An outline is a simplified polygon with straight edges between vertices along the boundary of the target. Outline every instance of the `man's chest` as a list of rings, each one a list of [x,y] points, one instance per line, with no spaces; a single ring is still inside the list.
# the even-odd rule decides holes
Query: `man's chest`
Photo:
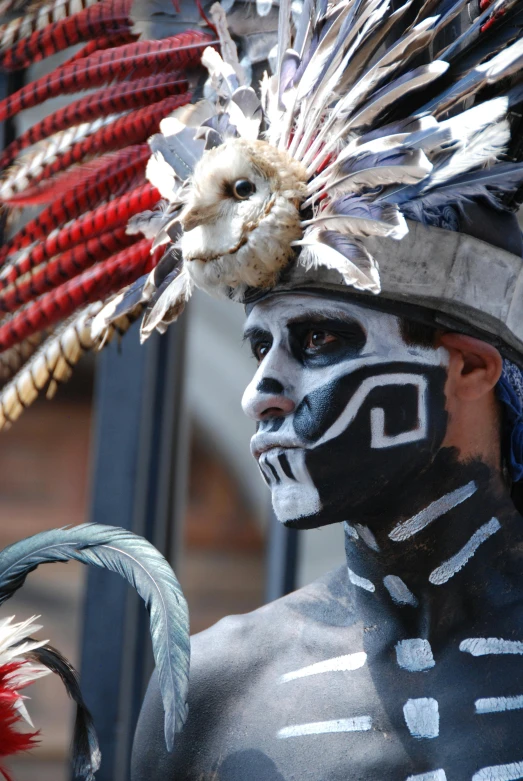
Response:
[[[344,632],[343,643],[334,642],[320,654],[300,647],[276,659],[231,696],[199,750],[197,781],[295,781],[415,781],[506,781],[523,777],[523,689],[522,681],[523,646],[464,637],[449,641],[443,648],[433,648],[428,642],[415,637],[390,644],[356,626]]]

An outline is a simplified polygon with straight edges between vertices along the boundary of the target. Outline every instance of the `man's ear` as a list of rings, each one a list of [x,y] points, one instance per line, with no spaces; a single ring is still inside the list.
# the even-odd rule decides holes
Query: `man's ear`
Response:
[[[470,401],[477,400],[487,394],[493,389],[500,377],[502,370],[502,358],[498,350],[485,342],[470,336],[456,333],[446,333],[438,336],[438,344],[446,348],[450,357],[448,371],[448,391],[460,399]]]

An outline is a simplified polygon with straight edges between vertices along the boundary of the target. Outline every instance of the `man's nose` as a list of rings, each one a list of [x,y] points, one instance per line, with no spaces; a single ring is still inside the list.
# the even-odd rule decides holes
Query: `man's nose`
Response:
[[[284,417],[294,411],[295,407],[294,401],[285,393],[285,389],[282,383],[277,379],[270,377],[260,377],[256,375],[251,384],[247,387],[242,400],[242,407],[246,415],[254,420],[261,421],[273,418]]]

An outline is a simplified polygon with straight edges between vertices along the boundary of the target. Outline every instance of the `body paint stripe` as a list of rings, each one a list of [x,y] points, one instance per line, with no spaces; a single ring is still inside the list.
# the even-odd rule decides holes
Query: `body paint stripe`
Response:
[[[328,672],[347,671],[352,671],[360,668],[365,665],[368,655],[364,652],[357,652],[350,654],[332,658],[319,662],[285,674],[280,677],[279,682],[283,683],[300,678],[307,677],[312,675],[321,674]]]
[[[404,372],[376,375],[365,378],[349,400],[345,408],[337,419],[320,438],[317,442],[310,446],[311,450],[319,447],[342,434],[354,420],[371,392],[376,388],[393,386],[414,385],[419,389],[419,405],[427,383],[426,378],[420,374]],[[384,422],[371,415],[371,448],[389,447],[400,443],[400,440],[406,442],[417,441],[425,436],[425,432],[421,431],[423,421],[418,421],[418,427],[414,430],[387,439],[381,430],[376,428]]]
[[[360,524],[355,524],[355,528],[359,536],[362,540],[368,547],[376,552],[380,552],[380,548],[375,537],[373,533],[367,526]]]
[[[353,539],[358,539],[358,535],[356,529],[352,526],[351,526],[349,522],[345,521],[344,524],[344,529],[346,533],[349,536]]]
[[[439,770],[430,771],[426,773],[409,776],[405,781],[447,781],[446,775],[444,770],[438,769]]]
[[[516,781],[523,778],[523,762],[514,762],[516,763],[486,767],[473,774],[472,781]]]
[[[400,668],[413,672],[421,672],[433,668],[435,664],[430,644],[428,640],[419,638],[409,639],[400,641],[395,645],[397,663]]]
[[[441,585],[445,583],[464,567],[467,562],[473,557],[480,545],[502,527],[497,518],[492,518],[491,520],[479,528],[461,550],[433,571],[429,577],[429,581],[435,585]]]
[[[443,515],[470,497],[476,492],[477,488],[475,481],[471,481],[466,485],[451,492],[437,499],[411,518],[402,522],[395,526],[389,534],[389,538],[395,542],[405,541],[422,530]]]
[[[519,641],[507,640],[493,637],[491,638],[469,638],[462,641],[459,647],[460,651],[469,653],[475,657],[487,655],[514,654],[523,654],[523,642]]]
[[[372,720],[370,716],[360,716],[351,718],[341,719],[290,726],[282,729],[277,733],[277,737],[281,739],[311,735],[333,733],[357,732],[370,730],[372,726]]]
[[[439,709],[437,700],[430,698],[420,698],[416,699],[409,699],[405,704],[403,708],[405,721],[411,735],[416,738],[425,738],[430,739],[438,737],[439,733]]]
[[[476,713],[481,714],[491,713],[522,709],[523,707],[523,695],[516,695],[518,696],[504,697],[495,697],[478,699],[475,703]]]
[[[348,573],[349,579],[352,584],[365,590],[371,593],[375,591],[375,587],[373,583],[369,580],[356,574],[348,567]]]
[[[394,575],[388,575],[383,578],[383,583],[390,595],[394,603],[398,605],[409,605],[415,607],[418,605],[418,601],[414,594],[411,592],[402,579]]]

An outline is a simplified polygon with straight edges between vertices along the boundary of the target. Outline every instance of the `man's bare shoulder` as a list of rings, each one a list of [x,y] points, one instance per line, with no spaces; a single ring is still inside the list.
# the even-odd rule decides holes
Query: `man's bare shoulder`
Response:
[[[189,717],[173,755],[166,754],[163,742],[163,710],[156,675],[152,677],[140,716],[133,754],[133,781],[149,781],[190,778],[190,769],[196,762],[195,753],[206,753],[206,747],[227,725],[227,714],[231,708],[239,709],[254,696],[260,682],[283,659],[292,660],[303,646],[315,645],[320,637],[328,644],[329,628],[336,629],[347,621],[347,609],[342,582],[344,575],[341,570],[337,570],[301,589],[247,614],[226,617],[208,629],[191,638],[191,669],[189,699]]]
[[[347,620],[347,596],[342,582],[345,575],[345,567],[328,573],[312,583],[296,591],[246,614],[229,616],[219,621],[208,629],[191,638],[192,672],[197,679],[201,674],[205,679],[218,673],[222,675],[232,664],[237,670],[254,668],[289,650],[303,635],[303,631],[314,631],[314,626],[329,624],[338,626]]]

